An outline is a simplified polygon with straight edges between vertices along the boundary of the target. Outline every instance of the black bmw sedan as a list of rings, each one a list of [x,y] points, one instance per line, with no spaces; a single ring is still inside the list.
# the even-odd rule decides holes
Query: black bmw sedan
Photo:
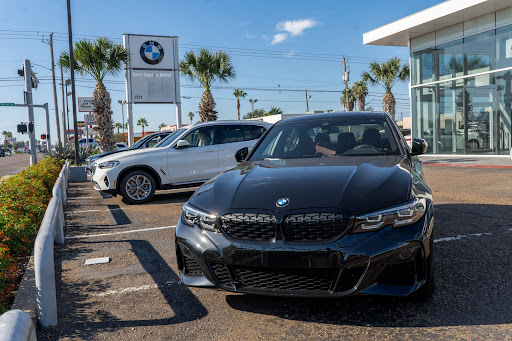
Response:
[[[237,154],[238,166],[215,177],[198,189],[185,205],[176,229],[176,249],[178,265],[183,282],[191,286],[215,286],[233,292],[289,296],[342,296],[356,294],[371,294],[429,298],[434,289],[433,246],[433,207],[431,191],[424,181],[418,155],[426,151],[427,143],[415,138],[410,149],[394,122],[386,113],[347,112],[303,116],[280,121],[265,133],[250,153],[242,148]]]

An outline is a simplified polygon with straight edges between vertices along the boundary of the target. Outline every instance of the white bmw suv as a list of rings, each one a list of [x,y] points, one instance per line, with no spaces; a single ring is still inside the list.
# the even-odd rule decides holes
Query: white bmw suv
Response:
[[[154,196],[155,190],[197,186],[205,182],[223,171],[233,168],[236,164],[235,153],[244,147],[253,148],[260,136],[272,125],[264,122],[250,121],[211,121],[188,127],[181,128],[168,136],[153,148],[138,150],[132,150],[114,154],[99,159],[91,165],[92,179],[95,189],[115,195],[119,194],[123,197],[123,201],[129,204],[139,204],[147,202]]]

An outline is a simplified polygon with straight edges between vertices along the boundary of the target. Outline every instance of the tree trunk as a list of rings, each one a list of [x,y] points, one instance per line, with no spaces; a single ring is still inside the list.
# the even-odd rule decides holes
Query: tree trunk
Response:
[[[396,121],[395,116],[395,98],[393,94],[389,91],[387,91],[383,97],[382,103],[383,111],[387,113],[391,116],[394,121]]]
[[[358,110],[361,111],[365,111],[365,96],[359,96],[358,99]]]
[[[199,106],[199,114],[201,122],[212,121],[217,120],[217,111],[214,110],[216,105],[210,90],[206,89],[204,90]]]
[[[96,140],[102,152],[113,150],[115,145],[112,115],[111,104],[111,100],[110,96],[102,82],[98,82],[96,85],[93,96],[93,101],[95,108],[94,115],[96,126],[92,129],[96,131]]]
[[[238,97],[237,100],[237,106],[238,116],[238,120],[240,120],[240,102]]]

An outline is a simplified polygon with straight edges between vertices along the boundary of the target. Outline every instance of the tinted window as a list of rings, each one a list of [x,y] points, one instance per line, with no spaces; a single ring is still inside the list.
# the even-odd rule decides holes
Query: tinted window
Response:
[[[316,120],[279,124],[273,127],[254,153],[250,160],[258,160],[268,158],[289,158],[324,157],[367,155],[396,155],[401,153],[391,128],[385,119],[377,118],[341,118],[337,119]]]
[[[240,142],[244,141],[244,129],[245,127],[241,125],[225,125],[227,126],[223,126],[223,136],[222,143],[229,143]]]
[[[163,136],[159,135],[152,138],[145,144],[145,148],[151,148],[158,144],[163,138]]]
[[[202,147],[211,145],[215,144],[215,136],[216,126],[209,126],[205,127],[201,127],[194,130],[182,139],[189,142],[189,147]]]
[[[158,144],[154,147],[164,147],[169,145],[179,137],[180,137],[182,133],[187,129],[185,128],[181,128],[176,131],[171,133]]]
[[[247,126],[243,126],[243,135],[244,141],[248,141],[252,140],[259,139],[261,136],[266,130],[266,128],[262,126],[252,125],[245,125]]]

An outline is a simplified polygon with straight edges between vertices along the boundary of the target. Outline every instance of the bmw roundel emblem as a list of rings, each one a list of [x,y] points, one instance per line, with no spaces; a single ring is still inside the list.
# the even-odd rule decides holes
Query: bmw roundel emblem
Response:
[[[153,65],[160,63],[164,56],[164,50],[162,46],[158,42],[154,41],[147,41],[141,45],[140,51],[140,55],[143,60],[147,63]]]
[[[284,207],[288,205],[290,200],[287,198],[281,198],[276,201],[276,206],[279,207]]]

